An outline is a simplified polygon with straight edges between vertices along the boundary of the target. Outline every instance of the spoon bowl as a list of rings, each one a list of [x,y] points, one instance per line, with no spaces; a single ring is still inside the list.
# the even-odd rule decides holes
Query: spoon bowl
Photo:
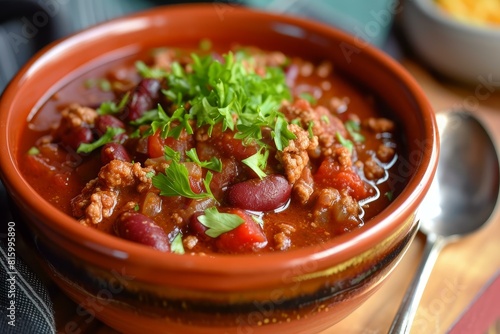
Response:
[[[390,329],[389,333],[409,333],[424,289],[440,250],[449,242],[454,241],[481,228],[487,222],[494,211],[498,201],[499,187],[499,161],[497,151],[490,135],[478,119],[472,114],[462,109],[436,115],[440,136],[440,156],[435,177],[430,189],[419,210],[420,231],[426,235],[426,243],[421,263],[414,278],[407,291]]]
[[[499,174],[498,159],[495,147],[489,135],[480,122],[472,114],[462,111],[455,111],[448,113],[439,113],[436,117],[440,133],[441,149],[437,172],[435,179],[419,211],[420,223],[420,230],[426,234],[435,234],[445,237],[461,236],[475,231],[486,222],[494,210],[499,190]]]

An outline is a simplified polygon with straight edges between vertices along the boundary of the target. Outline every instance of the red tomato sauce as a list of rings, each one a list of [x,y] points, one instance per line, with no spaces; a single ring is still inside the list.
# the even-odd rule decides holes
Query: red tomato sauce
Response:
[[[400,192],[406,182],[392,182],[405,149],[397,122],[376,98],[335,71],[335,65],[327,62],[315,63],[280,53],[247,47],[233,49],[235,65],[220,52],[196,50],[204,60],[197,64],[190,55],[193,50],[168,48],[117,61],[92,70],[65,86],[48,100],[29,122],[21,155],[23,173],[34,188],[53,205],[75,218],[75,222],[166,252],[187,253],[257,253],[288,250],[318,244],[362,227],[387,206]],[[134,64],[139,58],[143,67]]]

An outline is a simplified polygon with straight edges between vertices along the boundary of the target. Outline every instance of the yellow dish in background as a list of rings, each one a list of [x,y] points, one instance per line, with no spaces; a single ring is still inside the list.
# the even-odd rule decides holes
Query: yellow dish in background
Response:
[[[446,12],[453,17],[463,22],[479,25],[500,25],[500,0],[435,0],[438,5]]]

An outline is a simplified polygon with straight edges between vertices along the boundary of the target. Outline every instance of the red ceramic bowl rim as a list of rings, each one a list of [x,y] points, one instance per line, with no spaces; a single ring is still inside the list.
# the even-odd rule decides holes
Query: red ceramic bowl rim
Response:
[[[211,5],[195,4],[197,5],[180,5],[160,7],[113,20],[90,28],[51,44],[36,55],[20,70],[5,90],[0,103],[0,147],[4,147],[0,154],[0,164],[3,183],[13,198],[22,201],[46,219],[54,223],[46,227],[52,231],[65,236],[72,242],[93,250],[98,254],[120,258],[144,266],[168,270],[238,274],[271,272],[306,263],[312,260],[324,261],[328,259],[330,264],[346,260],[371,248],[396,231],[405,219],[414,213],[429,187],[437,165],[438,145],[437,127],[432,109],[426,97],[416,82],[401,66],[380,51],[370,46],[366,46],[363,51],[398,77],[411,93],[422,113],[426,138],[430,143],[429,151],[424,153],[420,165],[404,190],[384,211],[371,221],[369,228],[362,228],[351,233],[340,236],[323,245],[284,252],[278,252],[256,256],[252,254],[248,255],[218,255],[207,257],[161,253],[155,250],[123,240],[96,230],[83,227],[72,218],[54,208],[32,189],[24,179],[16,166],[17,150],[8,146],[10,129],[9,124],[11,104],[16,96],[16,88],[21,85],[30,72],[39,68],[56,49],[59,53],[79,40],[102,35],[113,26],[128,20],[143,19],[149,16],[164,15],[186,11],[215,11]],[[333,38],[355,43],[354,37],[322,24],[299,18],[235,7],[231,9],[231,15],[251,15],[296,25],[308,30],[318,31]]]

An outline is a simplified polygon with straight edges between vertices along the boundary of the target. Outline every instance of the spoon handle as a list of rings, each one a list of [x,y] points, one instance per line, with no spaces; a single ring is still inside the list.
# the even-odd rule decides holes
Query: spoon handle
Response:
[[[410,333],[411,327],[419,305],[422,295],[440,251],[444,245],[444,238],[430,233],[427,237],[425,246],[421,261],[413,280],[408,288],[389,331],[389,334],[406,334]]]

